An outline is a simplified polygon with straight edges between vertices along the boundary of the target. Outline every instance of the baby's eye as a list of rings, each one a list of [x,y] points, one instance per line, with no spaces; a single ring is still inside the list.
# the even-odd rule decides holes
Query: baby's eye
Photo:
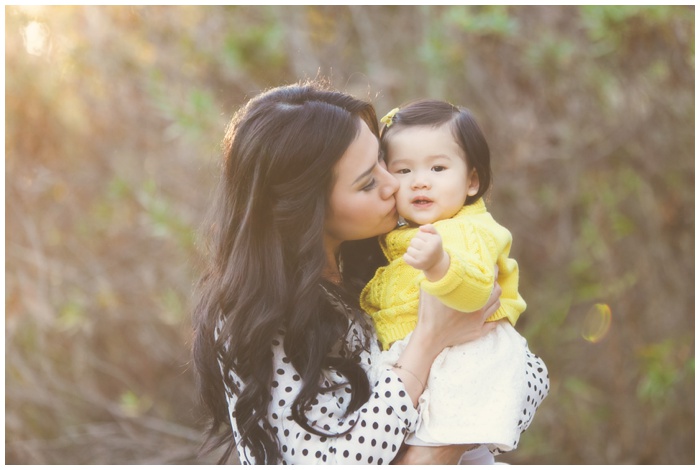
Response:
[[[396,170],[395,173],[400,174],[406,174],[410,172],[410,170],[406,168],[403,168]]]
[[[436,166],[432,167],[432,170],[436,172],[440,172],[446,170],[446,167],[437,165],[439,166]]]

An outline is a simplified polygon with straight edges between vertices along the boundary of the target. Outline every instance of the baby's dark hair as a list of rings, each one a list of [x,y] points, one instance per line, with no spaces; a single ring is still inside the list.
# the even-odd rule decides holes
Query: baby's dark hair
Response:
[[[479,189],[476,195],[466,197],[465,206],[474,203],[486,193],[489,188],[492,179],[490,163],[490,150],[487,142],[471,111],[464,107],[458,107],[444,101],[428,99],[422,99],[402,105],[392,117],[388,116],[382,120],[385,124],[381,130],[381,150],[386,153],[388,139],[398,132],[412,126],[424,126],[437,127],[449,122],[456,141],[466,155],[468,167],[476,170],[479,181]]]

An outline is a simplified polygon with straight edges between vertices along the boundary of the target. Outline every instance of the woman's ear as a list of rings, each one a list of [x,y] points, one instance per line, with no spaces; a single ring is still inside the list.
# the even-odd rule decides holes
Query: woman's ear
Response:
[[[472,169],[468,177],[468,189],[467,196],[474,196],[478,193],[480,185],[479,184],[479,179],[477,171],[474,169]]]

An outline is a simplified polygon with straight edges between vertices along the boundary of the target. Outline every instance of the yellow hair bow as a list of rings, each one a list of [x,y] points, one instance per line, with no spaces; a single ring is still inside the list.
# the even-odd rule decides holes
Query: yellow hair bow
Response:
[[[380,121],[381,122],[385,124],[387,128],[390,127],[393,122],[393,120],[394,116],[398,113],[399,109],[398,107],[397,107],[388,112]]]

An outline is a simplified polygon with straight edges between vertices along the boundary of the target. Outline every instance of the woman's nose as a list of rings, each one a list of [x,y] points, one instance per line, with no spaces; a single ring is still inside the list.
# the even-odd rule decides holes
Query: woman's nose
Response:
[[[381,188],[380,195],[383,199],[388,199],[394,196],[394,194],[398,191],[399,187],[399,181],[390,173],[385,169],[383,169],[383,180]]]

